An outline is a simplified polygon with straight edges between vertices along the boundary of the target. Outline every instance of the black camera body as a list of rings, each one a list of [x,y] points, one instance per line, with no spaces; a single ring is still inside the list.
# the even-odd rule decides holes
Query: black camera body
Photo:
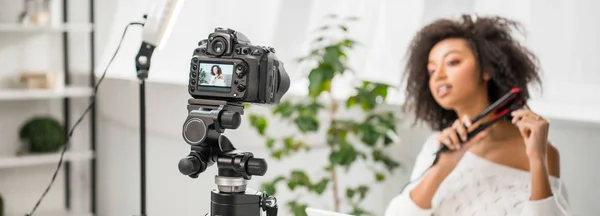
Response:
[[[188,91],[193,98],[258,104],[277,104],[289,88],[290,81],[281,61],[275,56],[275,50],[271,47],[252,45],[249,39],[243,34],[232,29],[216,28],[214,32],[209,34],[208,38],[200,41],[194,51],[190,66]]]

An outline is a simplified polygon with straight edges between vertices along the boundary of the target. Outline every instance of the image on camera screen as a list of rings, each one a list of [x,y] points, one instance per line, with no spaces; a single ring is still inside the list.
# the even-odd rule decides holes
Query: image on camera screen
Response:
[[[205,62],[199,64],[199,79],[198,81],[199,85],[199,89],[210,91],[230,92],[231,85],[233,72],[234,69],[232,64],[203,63]]]

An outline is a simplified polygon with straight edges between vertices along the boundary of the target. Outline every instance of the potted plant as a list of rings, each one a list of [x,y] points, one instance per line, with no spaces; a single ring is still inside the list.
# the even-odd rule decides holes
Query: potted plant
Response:
[[[29,153],[45,153],[58,151],[66,142],[66,135],[63,127],[57,119],[47,116],[41,116],[39,117],[35,117],[24,123],[19,132],[19,137],[22,143],[22,148],[20,154]]]
[[[265,116],[254,114],[247,115],[251,124],[265,140],[272,157],[279,160],[289,157],[301,151],[311,151],[310,145],[301,139],[306,135],[321,134],[330,154],[325,158],[311,158],[311,160],[321,160],[327,162],[323,169],[324,177],[316,179],[310,177],[304,170],[296,169],[262,184],[263,190],[270,194],[276,195],[278,186],[286,186],[292,193],[301,189],[315,195],[321,195],[328,189],[332,190],[333,211],[340,212],[342,204],[350,207],[349,214],[358,215],[374,215],[360,204],[369,192],[369,184],[355,185],[341,189],[340,180],[351,167],[359,162],[373,164],[371,173],[364,174],[372,177],[372,184],[384,181],[387,175],[400,166],[399,162],[395,161],[386,153],[385,148],[394,143],[397,134],[396,130],[399,120],[394,111],[382,109],[391,85],[363,80],[357,80],[354,94],[346,98],[337,99],[331,96],[336,87],[333,81],[336,77],[353,72],[347,63],[349,51],[356,47],[357,43],[345,35],[348,31],[347,22],[358,20],[352,17],[341,19],[334,14],[327,17],[333,24],[323,26],[318,29],[319,36],[312,43],[317,47],[306,56],[297,61],[314,65],[308,75],[308,97],[298,100],[285,100],[271,109],[273,117],[294,126],[297,132],[285,135],[268,133],[269,122]],[[295,199],[278,205],[285,206],[296,216],[305,216],[307,204]],[[338,115],[345,110],[361,113],[348,118]],[[328,119],[319,119],[318,114],[327,113]],[[340,32],[344,37],[337,39],[330,35],[339,35]],[[324,135],[318,131],[326,131]]]

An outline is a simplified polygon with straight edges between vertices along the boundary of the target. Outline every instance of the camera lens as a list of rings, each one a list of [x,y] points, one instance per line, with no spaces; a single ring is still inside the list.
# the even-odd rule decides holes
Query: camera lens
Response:
[[[224,46],[223,42],[219,41],[218,41],[213,44],[213,48],[215,51],[215,52],[219,53],[223,51],[224,50]]]
[[[215,37],[212,42],[210,46],[212,51],[214,55],[221,55],[225,53],[227,45],[227,43],[224,38],[220,37]]]

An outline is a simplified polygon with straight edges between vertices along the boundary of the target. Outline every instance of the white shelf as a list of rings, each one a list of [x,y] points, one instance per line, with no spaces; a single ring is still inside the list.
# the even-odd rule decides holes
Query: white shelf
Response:
[[[46,26],[42,25],[29,24],[25,25],[17,23],[0,23],[0,32],[91,32],[93,28],[93,25],[85,23],[77,24],[73,24],[51,25]]]
[[[0,89],[0,100],[22,100],[45,99],[57,98],[70,97],[88,97],[92,96],[93,90],[91,87],[66,87],[60,90],[50,89]]]
[[[44,211],[38,212],[37,211],[32,215],[47,216],[93,216],[93,214],[91,213],[77,213],[62,211],[42,212]],[[12,214],[7,215],[9,216],[21,216],[25,215],[30,212],[26,212],[28,213]]]
[[[44,154],[34,155],[19,156],[9,157],[0,157],[0,168],[11,168],[42,165],[53,164],[59,163],[60,156],[60,152],[55,153]],[[94,156],[92,151],[78,151],[72,152],[66,151],[62,161],[83,161],[92,159]]]

